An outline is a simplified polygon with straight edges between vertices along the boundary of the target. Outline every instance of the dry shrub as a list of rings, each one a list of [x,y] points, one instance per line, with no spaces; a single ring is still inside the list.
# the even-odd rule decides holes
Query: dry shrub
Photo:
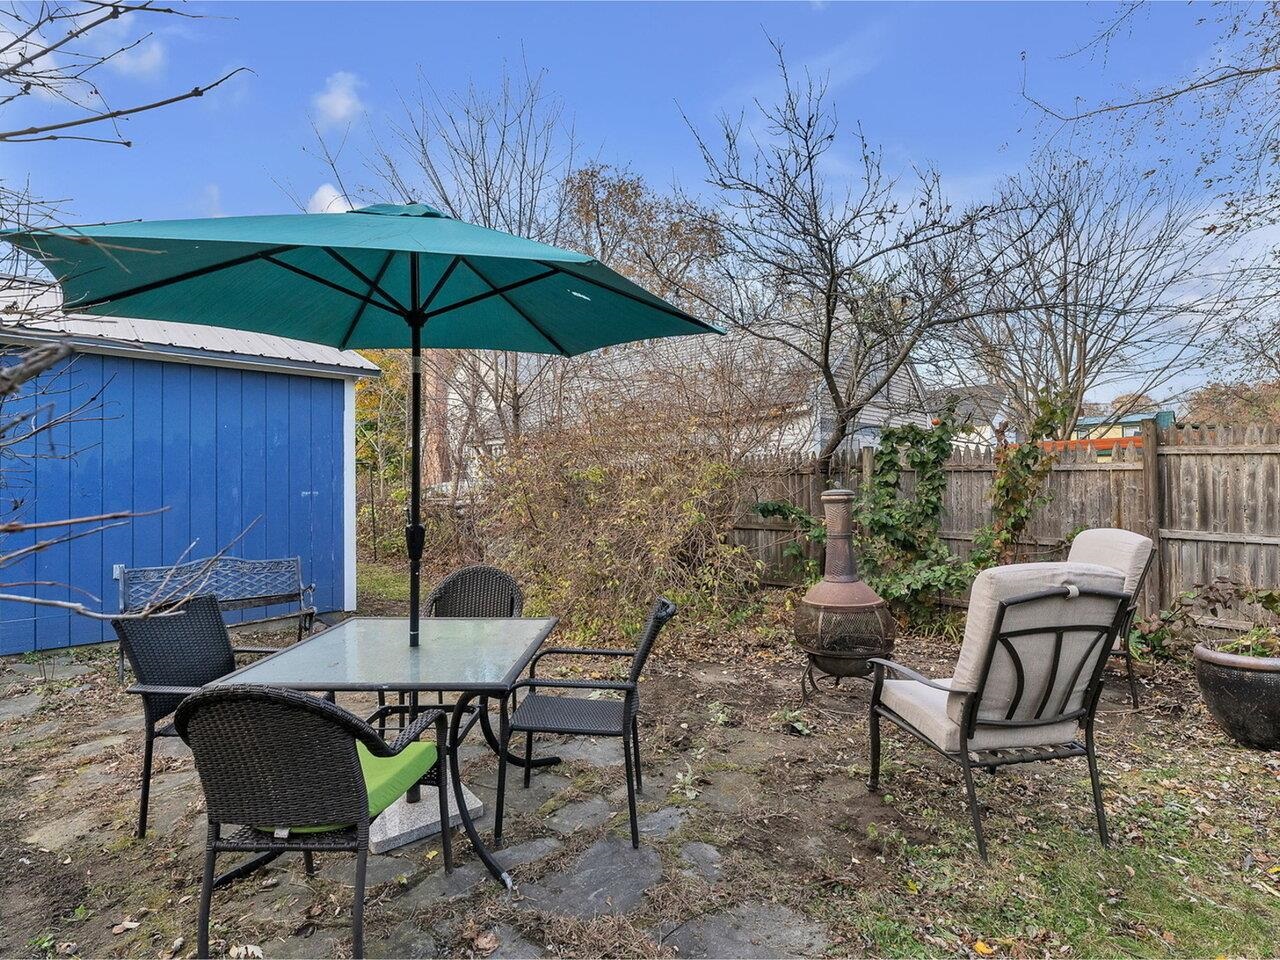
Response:
[[[425,536],[422,561],[423,581],[428,590],[442,578],[462,566],[485,561],[485,552],[478,537],[473,509],[468,502],[440,501],[425,501],[421,510]],[[403,566],[407,572],[407,556],[404,531],[406,518],[405,504],[406,496],[402,494],[385,499],[376,508],[376,538],[372,521],[375,512],[370,510],[368,502],[362,504],[358,512],[357,535],[358,554],[361,561]]]
[[[655,597],[664,595],[682,607],[681,622],[722,623],[737,616],[756,583],[757,565],[743,548],[727,543],[742,473],[697,441],[696,429],[690,423],[658,427],[650,413],[598,412],[572,428],[542,432],[522,440],[517,448],[485,463],[486,495],[479,499],[477,521],[489,560],[509,569],[527,589],[530,612],[558,614],[564,629],[583,639],[631,634],[640,629]]]

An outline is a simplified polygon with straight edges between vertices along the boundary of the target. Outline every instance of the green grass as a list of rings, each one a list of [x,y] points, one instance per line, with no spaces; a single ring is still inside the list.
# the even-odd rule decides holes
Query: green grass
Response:
[[[1193,802],[1136,800],[1112,820],[1112,828],[1141,823],[1141,841],[1120,840],[1102,849],[1089,823],[1074,816],[1038,816],[1027,810],[1034,832],[1006,821],[1007,811],[996,808],[985,819],[992,863],[986,868],[973,855],[967,820],[958,809],[949,813],[932,808],[917,791],[901,783],[903,794],[913,796],[913,818],[927,822],[936,835],[930,844],[913,844],[898,836],[886,845],[885,868],[902,883],[845,886],[821,894],[813,911],[837,928],[850,929],[873,945],[872,954],[887,956],[949,955],[961,950],[977,956],[978,941],[999,956],[1055,954],[1082,957],[1274,956],[1280,953],[1280,896],[1263,870],[1241,857],[1241,844],[1265,848],[1269,839],[1231,822],[1229,809],[1211,811],[1219,835],[1207,836],[1197,826],[1208,821]],[[955,791],[956,805],[963,805],[962,793]]]
[[[408,571],[404,564],[377,564],[362,562],[357,566],[357,588],[361,603],[378,602],[407,602],[409,597]]]

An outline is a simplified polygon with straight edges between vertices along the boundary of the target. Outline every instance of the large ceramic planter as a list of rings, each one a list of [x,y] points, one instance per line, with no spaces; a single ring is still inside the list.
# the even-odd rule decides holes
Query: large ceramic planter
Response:
[[[1280,658],[1245,656],[1221,652],[1198,643],[1194,649],[1197,680],[1204,700],[1212,716],[1232,738],[1243,745],[1269,750],[1280,750]]]

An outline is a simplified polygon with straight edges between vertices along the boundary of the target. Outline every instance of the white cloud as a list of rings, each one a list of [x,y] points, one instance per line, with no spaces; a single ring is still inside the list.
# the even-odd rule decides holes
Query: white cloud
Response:
[[[221,217],[226,215],[223,209],[221,190],[217,183],[208,183],[202,191],[202,204],[205,209],[206,216],[213,217]]]
[[[326,182],[320,185],[314,192],[308,201],[306,208],[308,213],[337,213],[349,211],[354,207],[345,195],[344,195],[331,183]]]
[[[358,90],[364,83],[354,72],[340,71],[330,75],[326,80],[325,88],[313,96],[312,101],[317,123],[323,127],[337,126],[351,121],[364,110],[364,105],[359,96]]]
[[[137,46],[123,51],[110,59],[108,63],[116,72],[133,77],[152,77],[162,73],[167,63],[167,49],[161,40],[153,38],[145,41]]]

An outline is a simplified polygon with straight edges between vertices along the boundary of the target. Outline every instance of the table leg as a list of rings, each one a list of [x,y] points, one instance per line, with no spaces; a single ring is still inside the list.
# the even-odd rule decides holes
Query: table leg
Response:
[[[493,730],[489,713],[489,696],[483,694],[480,699],[480,724],[485,740],[496,755],[502,756],[504,752],[499,739]],[[557,756],[537,756],[529,765],[525,756],[509,750],[509,745],[505,751],[506,761],[522,768],[528,765],[536,768],[555,765],[561,763],[561,758]]]
[[[461,723],[463,715],[467,713],[470,702],[474,697],[473,693],[464,691],[458,696],[451,719],[448,750],[457,812],[467,835],[479,857],[494,878],[510,889],[514,886],[511,878],[496,860],[482,841],[466,806],[461,787],[459,752],[462,738]]]
[[[409,704],[409,712],[406,724],[410,724],[417,718],[418,710],[418,694],[416,690],[410,693]],[[420,801],[420,783],[415,783],[409,789],[406,794],[406,801],[409,803],[416,803]],[[447,829],[447,823],[442,823],[442,829]]]

